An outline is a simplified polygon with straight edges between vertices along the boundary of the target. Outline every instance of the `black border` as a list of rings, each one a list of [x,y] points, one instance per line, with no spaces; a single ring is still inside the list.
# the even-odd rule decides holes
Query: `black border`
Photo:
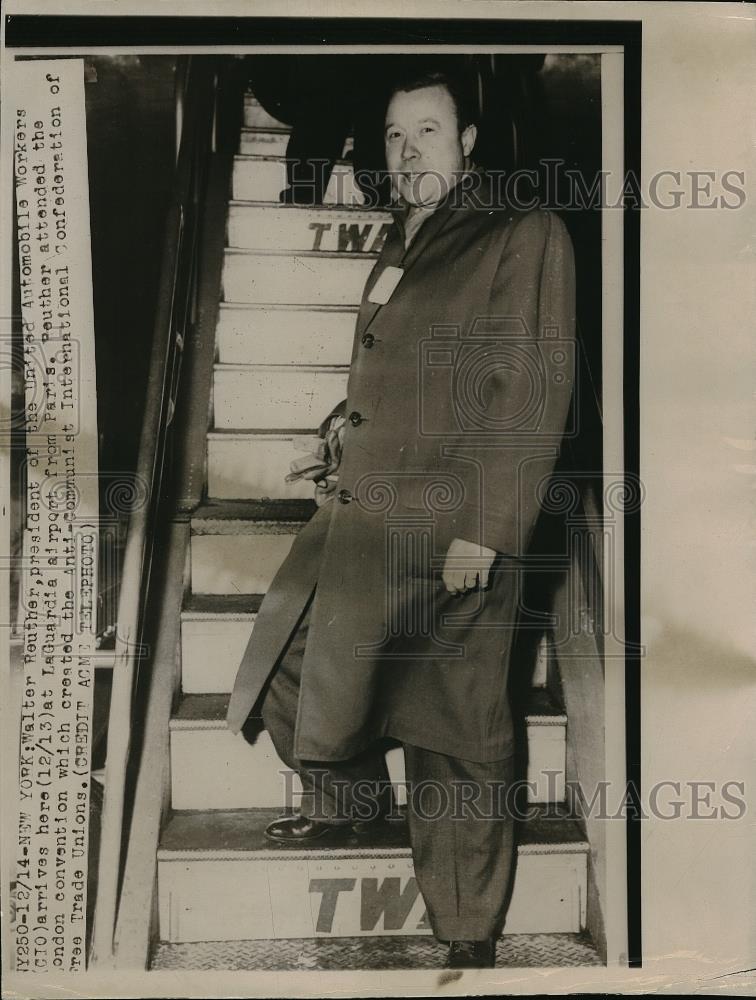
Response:
[[[194,47],[258,45],[273,46],[312,45],[426,45],[567,44],[620,45],[624,47],[624,141],[625,171],[637,181],[636,190],[641,190],[641,69],[642,23],[638,20],[536,20],[405,18],[301,18],[182,16],[90,16],[6,15],[6,49],[127,46],[142,50],[168,46]],[[624,513],[626,779],[627,783],[627,883],[628,963],[631,968],[642,967],[641,882],[641,757],[640,590],[641,517],[639,504],[630,503]],[[630,483],[639,482],[640,264],[640,206],[630,194],[624,204],[624,313],[623,317],[624,473]]]
[[[269,46],[357,44],[383,45],[390,44],[559,44],[563,43],[627,45],[636,39],[640,45],[640,21],[573,20],[569,21],[537,20],[408,18],[394,17],[376,18],[330,17],[316,18],[193,16],[144,16],[10,15],[6,16],[6,47],[137,46],[143,49],[158,46],[264,45]]]
[[[641,625],[641,506],[639,498],[637,503],[629,502],[624,513],[625,665],[626,778],[628,784],[627,859],[628,963],[630,968],[642,968],[642,915],[641,770]],[[624,472],[630,484],[640,482],[640,245],[640,206],[629,195],[624,204],[623,367]],[[624,154],[626,175],[637,179],[637,190],[642,191],[641,163],[642,119],[641,82],[642,33],[640,23],[624,45]]]

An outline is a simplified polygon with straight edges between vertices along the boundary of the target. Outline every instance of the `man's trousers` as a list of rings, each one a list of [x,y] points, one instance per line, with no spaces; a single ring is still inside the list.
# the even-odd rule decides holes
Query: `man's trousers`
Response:
[[[508,792],[513,780],[513,757],[490,763],[470,762],[404,743],[408,827],[416,878],[427,908],[430,925],[439,940],[484,940],[499,932],[514,867],[513,821]],[[309,620],[309,610],[285,651],[271,679],[262,704],[262,719],[281,760],[300,774],[303,788],[301,814],[334,824],[369,818],[364,809],[371,798],[373,812],[391,810],[389,778],[383,753],[377,746],[345,762],[301,761],[294,755],[294,735],[299,697],[301,670]]]

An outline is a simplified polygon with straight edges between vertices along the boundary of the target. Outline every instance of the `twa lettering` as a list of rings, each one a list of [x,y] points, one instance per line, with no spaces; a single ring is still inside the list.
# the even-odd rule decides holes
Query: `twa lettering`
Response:
[[[431,931],[424,905],[415,877],[409,877],[403,887],[401,877],[387,877],[381,880],[371,877],[357,878],[311,878],[308,892],[321,894],[316,927],[316,933],[331,934],[336,920],[339,935],[344,933],[345,925],[349,924],[352,933],[367,933],[377,930],[414,932]]]
[[[311,222],[308,227],[313,233],[312,250],[347,252],[379,252],[392,226],[391,222],[348,223],[344,222],[337,223]]]

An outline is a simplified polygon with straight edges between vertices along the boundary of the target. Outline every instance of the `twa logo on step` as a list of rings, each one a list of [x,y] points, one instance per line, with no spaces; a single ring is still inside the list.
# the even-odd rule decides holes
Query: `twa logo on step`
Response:
[[[311,249],[318,251],[353,252],[364,252],[373,253],[381,250],[393,223],[353,223],[311,222],[308,227],[313,235]]]
[[[426,911],[415,877],[388,876],[384,878],[372,877],[310,878],[309,890],[316,902],[313,913],[315,933],[336,936],[351,936],[376,932],[431,933]]]

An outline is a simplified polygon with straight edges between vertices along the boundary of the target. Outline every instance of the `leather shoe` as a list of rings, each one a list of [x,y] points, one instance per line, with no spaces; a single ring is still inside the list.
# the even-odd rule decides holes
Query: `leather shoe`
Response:
[[[495,942],[492,938],[484,941],[450,941],[446,964],[446,968],[493,968],[495,964]]]
[[[317,840],[332,842],[342,842],[355,834],[350,823],[338,824],[324,823],[302,815],[278,818],[267,826],[264,833],[267,838],[276,842],[289,844],[306,843]]]

